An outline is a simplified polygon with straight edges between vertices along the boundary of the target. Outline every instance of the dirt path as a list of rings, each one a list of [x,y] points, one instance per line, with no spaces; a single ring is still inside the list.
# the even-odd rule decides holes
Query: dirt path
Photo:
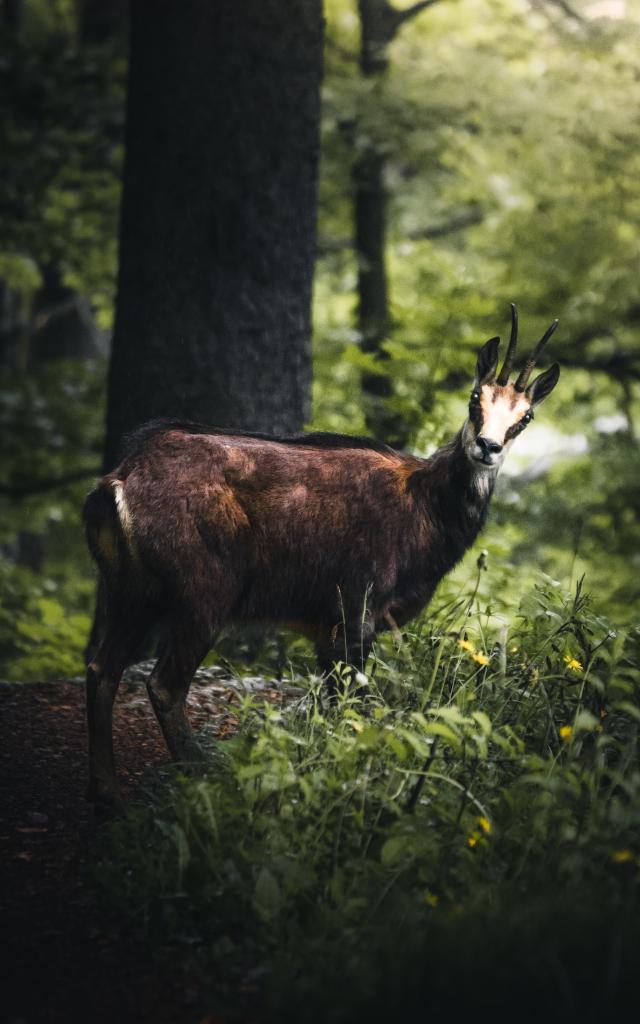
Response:
[[[0,684],[0,932],[5,951],[0,962],[0,1023],[5,1024],[107,1024],[152,1021],[156,1024],[194,1024],[201,1019],[195,1011],[196,995],[184,978],[157,978],[142,949],[130,937],[104,932],[91,890],[84,880],[86,863],[101,833],[83,796],[86,779],[86,748],[83,687],[76,681],[40,684]],[[114,736],[118,768],[125,796],[134,797],[147,770],[167,763],[167,755],[140,678],[122,685],[116,706]],[[196,725],[208,722],[220,735],[233,730],[234,718],[220,701],[234,696],[222,682],[213,686],[194,684],[190,696],[191,717]]]

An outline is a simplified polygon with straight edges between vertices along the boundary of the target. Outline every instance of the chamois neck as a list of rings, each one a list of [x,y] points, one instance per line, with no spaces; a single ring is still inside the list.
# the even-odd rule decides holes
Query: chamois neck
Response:
[[[425,496],[432,510],[447,523],[465,524],[474,538],[484,524],[495,483],[496,473],[476,468],[464,452],[461,430],[453,440],[439,449],[425,461]]]

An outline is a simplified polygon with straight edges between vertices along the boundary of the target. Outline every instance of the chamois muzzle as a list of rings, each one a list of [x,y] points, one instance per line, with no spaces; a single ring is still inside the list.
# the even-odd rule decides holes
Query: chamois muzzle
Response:
[[[471,453],[473,460],[482,465],[489,467],[495,467],[498,463],[498,457],[503,450],[503,445],[489,438],[480,435],[475,438],[474,446]]]

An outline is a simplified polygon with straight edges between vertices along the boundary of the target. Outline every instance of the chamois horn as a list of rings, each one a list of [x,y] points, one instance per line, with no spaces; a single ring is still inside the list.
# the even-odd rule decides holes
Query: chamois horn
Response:
[[[535,347],[531,355],[525,364],[515,383],[515,389],[520,392],[524,391],[528,382],[531,373],[544,347],[558,326],[559,320],[555,319]]]
[[[511,302],[511,333],[509,342],[503,365],[497,378],[497,384],[503,386],[507,384],[512,367],[517,345],[518,327],[518,314],[516,305]]]

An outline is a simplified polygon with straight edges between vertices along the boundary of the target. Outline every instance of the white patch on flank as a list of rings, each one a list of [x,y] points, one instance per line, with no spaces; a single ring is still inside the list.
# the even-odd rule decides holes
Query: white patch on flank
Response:
[[[123,532],[126,538],[130,538],[132,533],[133,523],[133,518],[124,494],[124,485],[122,481],[116,480],[113,484],[114,493],[116,508]]]

